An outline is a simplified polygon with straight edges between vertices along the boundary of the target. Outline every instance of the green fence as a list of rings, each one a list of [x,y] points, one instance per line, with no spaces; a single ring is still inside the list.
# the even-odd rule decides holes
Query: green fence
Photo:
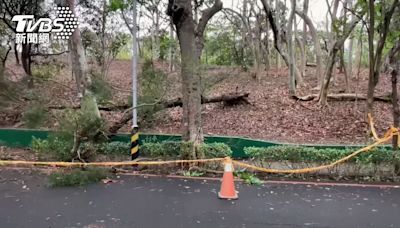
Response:
[[[0,129],[0,145],[11,147],[15,147],[26,148],[30,147],[31,143],[33,137],[37,138],[44,139],[49,135],[50,131],[26,129]],[[224,143],[230,146],[233,152],[232,157],[238,158],[242,157],[246,157],[244,150],[245,147],[264,147],[284,145],[296,145],[294,144],[290,144],[258,140],[239,137],[217,136],[205,136],[205,142],[208,143],[219,142]],[[178,135],[158,134],[152,134],[140,133],[139,145],[146,141],[158,142],[167,141],[178,141],[182,138]],[[360,145],[315,145],[303,144],[302,146],[306,146],[320,148],[335,148],[342,149],[350,147],[360,147]],[[118,134],[111,139],[114,141],[130,142],[130,134]]]

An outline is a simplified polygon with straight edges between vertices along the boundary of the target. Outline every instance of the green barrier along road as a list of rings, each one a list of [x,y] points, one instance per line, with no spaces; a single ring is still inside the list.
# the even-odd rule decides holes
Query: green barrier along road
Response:
[[[274,142],[269,141],[257,140],[239,137],[219,136],[205,136],[205,143],[213,143],[215,142],[224,143],[230,146],[233,152],[232,157],[237,158],[241,158],[246,157],[244,150],[245,147],[259,147],[282,146],[302,146],[313,147],[321,149],[326,148],[335,148],[340,149],[363,146],[361,145],[318,145],[304,144],[300,145]],[[33,137],[41,139],[46,139],[51,131],[26,129],[0,129],[0,145],[9,147],[22,148],[27,148],[31,146],[31,142]],[[147,141],[155,142],[172,141],[178,141],[182,138],[178,135],[164,134],[152,134],[140,133],[139,145],[140,145]],[[127,134],[117,134],[110,139],[113,141],[130,142],[130,134],[126,133]]]

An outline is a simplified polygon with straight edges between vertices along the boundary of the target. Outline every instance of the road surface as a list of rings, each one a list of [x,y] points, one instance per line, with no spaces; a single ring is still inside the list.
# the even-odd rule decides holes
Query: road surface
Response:
[[[84,187],[50,188],[46,186],[46,175],[27,171],[0,170],[0,228],[17,227],[85,227],[89,228],[118,227],[175,228],[202,227],[206,228],[221,227],[233,228],[286,227],[400,227],[400,189],[390,188],[323,186],[283,184],[267,184],[263,186],[250,186],[240,183],[235,183],[240,197],[237,201],[228,201],[216,199],[220,183],[212,180],[189,180],[160,177],[121,176],[116,183],[100,183]]]

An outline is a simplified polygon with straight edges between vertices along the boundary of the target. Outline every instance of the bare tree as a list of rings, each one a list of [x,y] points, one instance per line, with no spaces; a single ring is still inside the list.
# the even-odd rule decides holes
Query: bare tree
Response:
[[[282,43],[287,43],[287,41],[285,37],[281,35],[281,28],[278,28],[273,15],[272,9],[269,2],[266,0],[261,0],[262,3],[266,14],[266,17],[271,27],[272,33],[273,31],[274,43],[275,49],[276,49],[283,59],[285,63],[289,68],[290,64],[290,59],[289,55],[285,52],[282,46]],[[294,67],[296,77],[296,81],[297,85],[305,85],[303,79],[299,70],[297,67]],[[278,42],[279,40],[283,42]]]
[[[256,28],[252,28],[249,18],[250,18],[251,14],[257,15],[254,8],[254,3],[250,4],[250,9],[248,8],[249,4],[247,0],[244,0],[242,8],[242,12],[240,13],[230,8],[223,8],[224,12],[228,12],[241,19],[242,24],[241,27],[241,48],[244,56],[246,56],[245,51],[246,53],[246,46],[250,49],[253,61],[253,77],[259,79],[261,68],[261,56],[260,51],[258,46],[261,46],[260,36],[259,32],[261,28],[260,25],[260,21],[257,17],[257,23],[254,24]],[[243,59],[243,67],[246,63]]]

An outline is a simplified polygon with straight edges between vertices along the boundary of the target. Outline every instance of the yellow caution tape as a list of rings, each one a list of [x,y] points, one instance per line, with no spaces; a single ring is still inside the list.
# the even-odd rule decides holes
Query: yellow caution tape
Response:
[[[380,139],[377,134],[375,129],[373,121],[373,117],[372,117],[371,113],[368,113],[368,120],[371,130],[372,134],[375,139],[375,140],[379,140]]]
[[[180,164],[187,163],[194,163],[215,162],[219,162],[225,159],[223,158],[213,158],[211,159],[206,159],[186,160],[182,160],[160,161],[137,161],[115,162],[93,162],[89,163],[77,162],[55,162],[33,161],[20,161],[4,160],[0,160],[0,166],[10,165],[21,166],[23,165],[38,166],[65,167],[89,167],[89,166],[93,167],[97,166],[98,167],[116,167],[123,166],[144,165],[148,165],[146,166],[155,165]]]

